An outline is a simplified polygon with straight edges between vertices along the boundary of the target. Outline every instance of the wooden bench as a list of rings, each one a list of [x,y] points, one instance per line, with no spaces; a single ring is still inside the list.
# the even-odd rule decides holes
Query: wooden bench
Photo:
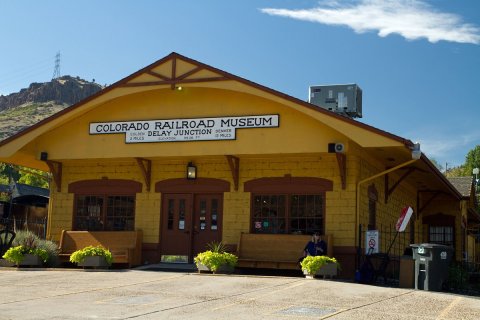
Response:
[[[256,234],[242,233],[240,239],[238,250],[238,267],[262,268],[275,269],[299,269],[299,265],[298,261],[303,255],[303,251],[306,245],[312,238],[310,235],[276,234]],[[333,237],[330,235],[322,235],[321,237],[327,244],[327,254],[333,257]]]
[[[108,249],[112,253],[113,263],[126,263],[129,267],[142,264],[141,258],[142,248],[142,231],[71,231],[63,230],[61,235],[59,249],[60,250],[59,257],[62,261],[68,261],[71,254],[75,251],[88,246],[102,246]]]

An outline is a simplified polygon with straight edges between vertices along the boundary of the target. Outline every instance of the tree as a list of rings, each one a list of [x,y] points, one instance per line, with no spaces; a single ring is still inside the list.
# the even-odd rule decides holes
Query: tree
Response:
[[[4,163],[0,163],[0,183],[4,184],[8,184],[10,183],[10,179],[12,179],[16,181],[20,178],[20,174],[16,168],[12,165],[11,165]]]
[[[466,176],[465,172],[465,168],[464,164],[459,166],[448,169],[448,172],[445,173],[445,176],[448,177],[457,177]]]
[[[444,169],[442,165],[435,159],[434,158],[430,158],[430,160],[441,173]]]
[[[11,179],[20,183],[21,183],[37,187],[48,188],[48,184],[49,178],[47,174],[39,170],[31,169],[4,163],[0,163],[0,184],[9,184]]]
[[[467,176],[471,176],[474,168],[480,168],[480,145],[477,145],[477,146],[468,152],[465,159],[465,165],[464,163],[465,171],[465,175]]]

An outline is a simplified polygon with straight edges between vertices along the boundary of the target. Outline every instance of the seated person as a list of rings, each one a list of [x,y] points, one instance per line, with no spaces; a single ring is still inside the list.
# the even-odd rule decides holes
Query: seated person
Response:
[[[304,257],[309,256],[320,256],[327,255],[327,246],[326,242],[320,239],[320,234],[317,232],[312,235],[312,240],[308,242],[304,249]]]

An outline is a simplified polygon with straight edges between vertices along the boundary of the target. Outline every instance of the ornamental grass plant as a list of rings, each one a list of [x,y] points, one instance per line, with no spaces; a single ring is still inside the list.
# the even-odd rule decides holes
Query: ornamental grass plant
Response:
[[[39,256],[46,265],[50,267],[58,265],[58,245],[53,241],[42,239],[32,232],[24,230],[18,230],[12,243],[12,247],[4,254],[3,258],[18,265],[23,259],[25,254],[31,254]]]

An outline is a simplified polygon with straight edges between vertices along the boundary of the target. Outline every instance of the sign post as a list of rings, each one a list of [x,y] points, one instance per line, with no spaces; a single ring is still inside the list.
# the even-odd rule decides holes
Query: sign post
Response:
[[[365,247],[366,251],[366,254],[378,253],[379,251],[379,234],[378,230],[370,230],[366,231],[366,239],[365,237],[366,243]]]

